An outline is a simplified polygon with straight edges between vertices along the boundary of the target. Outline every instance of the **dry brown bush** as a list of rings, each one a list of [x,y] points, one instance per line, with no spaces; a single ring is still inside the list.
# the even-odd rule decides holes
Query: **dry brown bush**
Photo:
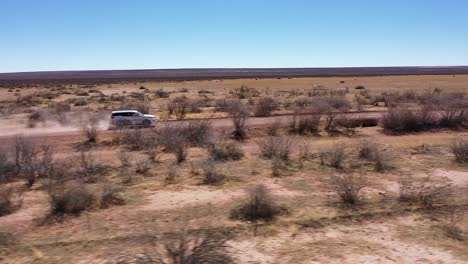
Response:
[[[451,151],[455,157],[455,161],[458,163],[463,164],[467,164],[468,162],[468,141],[460,141],[462,140],[455,142],[451,145]]]
[[[234,89],[230,90],[230,94],[234,97],[238,99],[248,99],[254,97],[258,97],[260,93],[258,91],[256,88],[245,86],[247,85],[242,85],[241,87]]]
[[[277,158],[284,161],[288,161],[295,145],[293,140],[288,137],[268,137],[258,141],[257,144],[259,145],[262,157],[269,159]]]
[[[229,116],[231,119],[234,125],[233,138],[237,140],[241,141],[247,138],[246,125],[250,112],[247,105],[246,105],[239,100],[237,101],[232,101],[229,103],[228,110]]]
[[[265,97],[261,98],[256,102],[254,115],[258,117],[264,117],[271,116],[272,111],[276,110],[278,106],[278,104],[275,99],[274,99],[270,97]]]
[[[266,129],[268,137],[269,136],[278,136],[279,133],[281,128],[282,128],[282,122],[278,119],[275,120],[267,125],[267,129]]]
[[[13,163],[9,160],[9,152],[4,148],[0,148],[0,183],[6,182],[7,181],[14,175],[15,167]]]
[[[391,158],[389,154],[377,143],[372,141],[360,141],[358,148],[358,152],[359,158],[367,160],[373,162],[374,166],[374,170],[378,172],[382,172],[386,170],[391,168],[390,163]]]
[[[184,135],[185,130],[184,126],[180,125],[166,125],[168,126],[161,127],[158,131],[159,144],[167,151],[175,154],[177,162],[180,163],[186,160],[189,144],[185,134]]]
[[[235,219],[239,219],[244,220],[251,221],[255,222],[260,220],[269,221],[273,220],[281,211],[279,207],[274,203],[269,191],[264,185],[257,185],[247,190],[247,199],[240,207],[236,208],[231,211],[231,217]]]
[[[145,135],[143,140],[144,144],[143,149],[148,158],[151,162],[157,162],[160,154],[162,150],[159,141],[159,139],[156,133],[148,132]]]
[[[58,185],[54,186],[49,189],[49,197],[51,210],[50,214],[53,216],[74,215],[79,215],[84,211],[91,208],[95,200],[94,196],[90,189],[86,186],[76,182],[63,185]]]
[[[319,154],[321,165],[326,165],[335,168],[343,168],[343,164],[348,155],[348,147],[345,145],[336,145],[338,144],[334,145],[328,149],[322,150]]]
[[[342,175],[333,175],[325,180],[325,185],[327,189],[336,193],[339,197],[341,202],[346,205],[356,205],[360,200],[360,193],[362,189],[368,186],[368,182],[367,177],[361,174],[344,174]]]
[[[158,89],[154,92],[156,96],[156,97],[163,98],[169,98],[170,94],[170,92],[166,91],[161,88]]]
[[[86,138],[88,142],[93,143],[97,141],[98,135],[98,127],[100,119],[98,115],[96,114],[87,114],[89,115],[82,116],[79,121],[79,125],[82,133],[85,138]]]
[[[134,163],[135,171],[137,174],[141,174],[145,175],[148,174],[148,173],[150,169],[150,165],[149,161],[145,160],[136,160]]]
[[[445,182],[441,181],[436,181],[430,177],[418,178],[414,178],[410,176],[400,178],[400,186],[399,201],[407,203],[415,203],[425,208],[430,209],[436,204],[446,204],[453,196],[453,191],[450,183]]]
[[[194,120],[187,123],[187,124],[183,129],[183,133],[185,136],[187,141],[193,146],[198,146],[200,147],[209,145],[212,137],[213,137],[213,131],[211,123],[209,120]]]
[[[419,110],[410,110],[399,108],[392,108],[381,118],[381,125],[386,133],[396,134],[425,131],[434,128],[438,126],[438,120],[434,113],[427,108]]]
[[[122,195],[122,192],[125,190],[120,186],[119,186],[111,184],[107,184],[102,187],[102,189],[100,195],[100,203],[99,201],[100,208],[108,208],[115,205],[121,205],[125,204],[125,200]]]
[[[200,104],[198,101],[190,99],[185,96],[179,96],[169,101],[167,105],[167,109],[169,114],[170,115],[174,114],[176,117],[176,119],[180,120],[184,119],[187,113],[192,112],[190,113],[200,112],[199,105]]]
[[[114,137],[113,141],[125,146],[130,150],[132,151],[141,150],[145,147],[145,140],[144,140],[146,135],[145,131],[140,128],[135,128],[137,129],[123,129],[119,130],[115,135],[114,133]]]
[[[241,160],[244,155],[244,153],[240,146],[235,142],[230,141],[223,139],[221,139],[221,140],[217,142],[212,144],[209,148],[209,152],[210,158],[216,161]]]
[[[10,186],[6,186],[1,188],[0,189],[0,217],[3,216],[10,214],[14,212],[20,208],[23,202],[23,194],[24,190]]]
[[[29,138],[19,135],[14,138],[13,147],[14,157],[15,161],[15,172],[18,177],[23,178],[27,181],[27,186],[30,187],[36,182],[37,177],[45,177],[51,172],[53,165],[53,156],[52,150],[49,145],[45,145],[39,146],[36,142]]]
[[[221,171],[216,163],[212,161],[208,160],[208,161],[204,163],[202,167],[203,169],[203,184],[215,185],[219,185],[223,184],[225,180],[225,176]]]
[[[110,263],[117,264],[129,264],[133,263],[158,264],[227,264],[236,263],[233,257],[229,256],[229,253],[226,236],[207,232],[194,232],[190,233],[184,230],[166,239],[158,238],[153,252],[149,253],[126,256],[120,256]]]
[[[289,132],[301,135],[304,135],[309,133],[311,134],[315,134],[319,132],[320,122],[322,115],[318,112],[313,113],[309,115],[304,115],[297,112],[295,112],[295,113],[290,121],[289,126]]]

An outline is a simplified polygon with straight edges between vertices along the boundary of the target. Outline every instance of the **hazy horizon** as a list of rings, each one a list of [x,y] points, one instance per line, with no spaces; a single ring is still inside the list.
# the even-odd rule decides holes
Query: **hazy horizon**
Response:
[[[212,0],[198,1],[93,1],[87,0],[78,2],[58,1],[28,1],[21,0],[4,3],[0,12],[0,26],[3,40],[0,44],[0,73],[52,71],[164,69],[245,68],[307,68],[412,66],[416,67],[453,66],[468,65],[468,28],[468,2],[455,0],[441,1],[429,0],[378,2],[369,0],[349,1],[336,0],[315,2],[299,0],[287,1],[243,0],[226,3]]]

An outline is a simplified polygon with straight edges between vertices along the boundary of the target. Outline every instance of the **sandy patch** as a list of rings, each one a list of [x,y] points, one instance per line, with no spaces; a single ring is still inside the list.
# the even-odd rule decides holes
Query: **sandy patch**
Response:
[[[446,178],[450,180],[454,184],[460,187],[463,187],[468,186],[468,172],[466,172],[450,170],[436,169],[431,174],[431,176],[438,177]]]

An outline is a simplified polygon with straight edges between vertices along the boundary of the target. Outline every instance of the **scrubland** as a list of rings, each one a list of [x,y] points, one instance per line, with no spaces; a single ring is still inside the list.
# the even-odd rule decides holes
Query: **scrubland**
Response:
[[[87,84],[49,84],[27,85],[0,89],[0,144],[0,262],[5,263],[397,263],[468,263],[468,122],[468,75],[253,79],[176,82],[146,82]],[[156,115],[160,121],[153,129],[109,127],[110,110],[133,109]]]

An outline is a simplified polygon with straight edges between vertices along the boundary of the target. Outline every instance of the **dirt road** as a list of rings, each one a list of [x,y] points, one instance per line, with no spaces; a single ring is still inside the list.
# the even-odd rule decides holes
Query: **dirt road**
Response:
[[[12,137],[18,134],[22,134],[38,138],[46,139],[49,141],[59,141],[64,140],[69,141],[76,138],[82,137],[81,133],[78,127],[67,126],[63,127],[55,125],[53,126],[39,126],[35,128],[25,128],[24,124],[10,127],[8,129],[2,128],[2,132],[0,138],[4,140]],[[247,126],[252,127],[261,127],[278,121],[287,124],[294,116],[290,114],[283,115],[278,115],[267,117],[250,117],[247,122]],[[386,112],[349,112],[344,114],[347,117],[353,119],[379,119]],[[210,118],[211,125],[215,129],[227,129],[232,127],[232,122],[230,118]],[[99,132],[101,138],[108,138],[112,135],[113,130],[108,129],[107,120],[101,124]],[[157,126],[176,124],[183,124],[191,120],[183,120],[181,121],[171,120],[169,121],[158,121]]]

